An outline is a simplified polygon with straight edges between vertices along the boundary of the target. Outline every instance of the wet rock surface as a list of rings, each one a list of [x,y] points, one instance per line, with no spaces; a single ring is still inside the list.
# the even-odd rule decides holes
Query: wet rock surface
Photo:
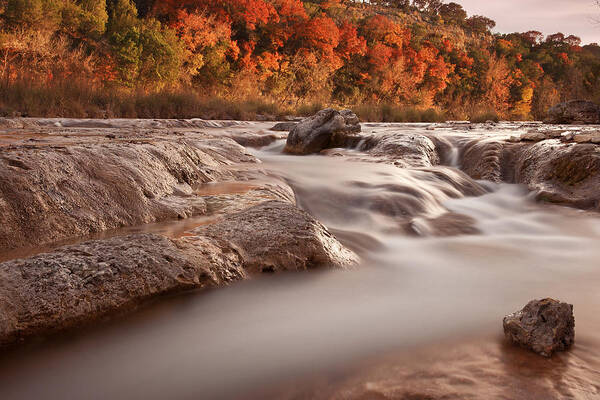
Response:
[[[227,251],[209,242],[205,243],[182,241],[178,243],[158,235],[144,234],[88,242],[63,248],[28,259],[0,263],[0,345],[7,345],[32,335],[48,333],[86,324],[97,320],[111,313],[129,311],[144,301],[159,295],[188,289],[214,286],[245,277],[246,272],[241,268],[240,255],[231,250]]]
[[[127,155],[175,143],[211,156],[211,179],[182,184],[173,174],[178,192],[164,197],[168,207],[180,208],[199,200],[203,205],[198,218],[171,219],[178,233],[146,234],[99,239],[0,265],[0,342],[7,345],[28,337],[79,326],[131,310],[163,294],[224,285],[259,274],[332,267],[351,268],[359,258],[342,243],[364,256],[365,267],[351,273],[310,274],[300,286],[298,276],[265,279],[199,296],[177,297],[182,309],[164,303],[147,310],[154,322],[124,335],[122,330],[107,338],[104,328],[94,332],[104,343],[83,337],[87,345],[78,345],[23,362],[4,362],[6,386],[21,387],[24,399],[69,392],[122,393],[124,397],[168,397],[190,397],[222,392],[219,380],[225,375],[230,382],[250,381],[249,370],[262,380],[256,385],[268,390],[289,370],[279,364],[296,365],[303,356],[312,372],[316,363],[343,354],[344,367],[357,367],[347,354],[387,342],[404,347],[424,346],[423,353],[405,355],[373,371],[361,365],[357,375],[343,380],[337,370],[329,388],[298,385],[298,375],[293,375],[293,396],[264,395],[257,398],[421,399],[472,398],[595,398],[599,393],[597,341],[589,341],[589,332],[596,331],[593,290],[594,265],[596,225],[584,227],[577,211],[534,205],[519,188],[474,181],[471,176],[498,182],[524,182],[540,193],[565,193],[567,205],[576,195],[586,201],[594,197],[594,171],[593,144],[564,139],[565,128],[541,128],[533,124],[373,124],[373,130],[351,140],[346,148],[322,151],[319,156],[293,157],[281,155],[282,142],[263,150],[241,149],[235,142],[258,147],[272,139],[268,124],[208,128],[107,128],[42,126],[25,132],[15,141],[11,132],[0,132],[0,150],[27,149],[45,154],[48,149],[107,145],[113,154],[122,145]],[[502,302],[521,290],[530,290],[541,274],[561,287],[567,279],[577,292],[562,293],[578,305],[578,345],[570,352],[547,359],[498,339],[498,318],[508,307]],[[472,347],[472,328],[487,318],[490,325],[489,341]],[[206,168],[207,162],[189,157],[182,169]],[[456,325],[465,333],[466,343],[452,341]],[[544,132],[534,140],[520,140],[529,131]],[[107,369],[120,379],[96,379]],[[202,311],[190,319],[192,299]],[[292,284],[269,294],[279,281]],[[94,389],[74,386],[80,382],[91,382]],[[135,187],[135,179],[118,183]],[[85,154],[105,157],[101,150]],[[305,336],[313,326],[314,340]],[[372,258],[390,259],[383,265]],[[150,384],[137,386],[140,377]],[[170,147],[160,154],[174,155]],[[544,224],[556,217],[561,223]],[[520,194],[501,193],[508,188]],[[35,185],[33,178],[22,185]],[[123,391],[123,381],[132,392]],[[568,253],[559,246],[569,244]]]
[[[561,103],[549,109],[547,119],[543,122],[551,124],[600,124],[600,106],[590,101],[576,100]]]
[[[303,270],[327,267],[346,268],[353,266],[358,262],[358,257],[339,243],[335,237],[320,223],[307,213],[290,204],[277,201],[269,201],[225,217],[217,223],[203,226],[193,231],[194,235],[205,236],[217,241],[226,243],[226,247],[235,249],[242,255],[244,270],[251,272],[277,272],[285,270]]]
[[[231,140],[205,137],[200,139],[143,139],[116,141],[109,139],[63,144],[52,142],[48,145],[31,147],[26,145],[13,146],[4,150],[0,156],[0,211],[4,222],[0,227],[0,250],[46,243],[121,227],[206,214],[207,203],[202,197],[194,196],[192,186],[200,183],[235,179],[235,174],[226,167],[236,163],[253,163],[257,161]]]
[[[361,139],[355,148],[360,151],[364,151],[377,160],[395,165],[403,168],[428,167],[436,165],[440,163],[440,158],[433,141],[427,136],[415,133],[406,133],[399,132],[395,133],[386,133],[379,135],[369,136]]]
[[[547,298],[540,300],[534,300],[530,302],[521,310],[506,316],[503,320],[503,325],[505,336],[514,343],[531,350],[545,357],[550,357],[554,352],[567,350],[574,342],[575,334],[574,330],[575,324],[572,305],[552,299]]]
[[[320,111],[316,114],[301,121],[290,131],[286,144],[285,151],[292,154],[306,154],[317,153],[325,149],[337,147],[345,147],[351,142],[353,136],[361,131],[361,126],[358,118],[351,110],[343,110],[339,111],[332,109],[326,109]]]
[[[473,140],[464,146],[461,156],[461,165],[464,171],[475,179],[484,179],[496,182],[518,183],[527,185],[531,191],[536,192],[539,200],[584,209],[598,209],[600,205],[600,193],[597,189],[600,184],[600,147],[590,143],[564,143],[557,139],[547,139],[536,142],[528,142],[512,143],[495,137],[481,140]]]
[[[128,311],[156,296],[191,289],[226,285],[230,282],[246,278],[251,274],[326,268],[350,268],[358,262],[358,257],[344,246],[318,221],[292,204],[276,201],[269,201],[240,212],[229,214],[178,239],[170,239],[154,234],[141,234],[87,242],[77,245],[58,248],[53,252],[25,259],[0,263],[0,345],[7,345],[36,334],[45,334],[89,323],[105,316]]]
[[[4,222],[0,228],[0,251],[15,249],[15,254],[29,254],[29,250],[18,252],[24,246],[34,246],[30,254],[38,254],[36,245],[48,253],[0,264],[0,344],[11,344],[22,338],[79,326],[113,314],[125,312],[159,295],[188,289],[222,285],[248,277],[251,273],[320,268],[347,268],[357,263],[358,257],[336,240],[323,225],[295,205],[294,193],[282,179],[269,176],[260,168],[260,162],[238,143],[260,147],[282,138],[277,134],[241,124],[198,121],[60,120],[27,119],[28,128],[1,133],[0,208]],[[186,232],[161,230],[161,234],[139,234],[123,236],[115,228],[142,226],[159,221],[182,221],[203,217]],[[52,246],[63,238],[79,242],[91,234],[98,239],[65,247]],[[197,131],[196,126],[207,126],[207,131]],[[3,124],[13,130],[14,125],[7,122]]]
[[[57,249],[53,253],[20,261],[21,281],[12,277],[1,286],[9,300],[0,309],[10,329],[2,335],[13,338],[51,329],[53,315],[49,308],[43,313],[34,310],[61,293],[51,287],[75,264],[94,273],[105,270],[100,252],[114,255],[115,265],[122,263],[115,250],[131,242],[136,252],[123,255],[149,262],[140,269],[141,278],[131,280],[132,289],[123,289],[122,281],[130,280],[128,269],[111,269],[103,297],[88,294],[89,287],[71,282],[72,298],[90,298],[87,307],[59,315],[59,329],[125,310],[159,294],[196,287],[221,285],[256,273],[303,270],[317,268],[347,268],[357,264],[358,256],[338,241],[323,224],[297,207],[295,195],[303,189],[290,187],[291,182],[263,171],[259,160],[240,145],[261,147],[286,137],[268,130],[271,124],[223,123],[204,121],[144,121],[141,128],[135,126],[138,121],[54,120],[19,119],[15,124],[4,122],[4,131],[0,132],[0,211],[4,218],[0,231],[0,249],[4,250],[34,244],[42,244],[123,227],[206,215],[207,220],[168,239],[160,235],[96,240],[82,245],[90,251]],[[351,181],[341,186],[354,188],[351,197],[343,190],[325,193],[358,217],[366,210],[374,216],[374,221],[392,221],[388,229],[399,234],[434,236],[474,235],[480,233],[474,220],[446,209],[442,203],[449,199],[482,195],[488,190],[470,178],[527,184],[542,199],[583,208],[597,208],[600,195],[594,189],[600,185],[600,146],[565,140],[564,129],[540,129],[538,125],[518,126],[533,131],[542,140],[509,142],[500,132],[504,125],[444,124],[425,126],[373,124],[374,130],[357,136],[360,126],[354,115],[325,109],[320,115],[303,121],[308,145],[321,154],[396,166],[390,176],[398,181],[377,184]],[[15,292],[27,293],[41,270],[54,277],[38,288],[39,297],[32,296],[28,306],[39,318],[18,328],[29,311],[10,311],[18,302]],[[153,245],[184,260],[155,273]],[[152,274],[168,274],[181,268],[199,279],[163,279],[156,285],[146,283]],[[18,261],[0,264],[1,272],[14,268]],[[311,126],[323,135],[312,141]],[[96,279],[103,288],[104,271]]]
[[[245,147],[250,147],[259,148],[270,145],[278,140],[285,139],[287,136],[284,134],[275,134],[262,131],[257,132],[248,131],[244,132],[240,132],[229,135],[226,135],[239,144]]]
[[[566,355],[545,358],[507,343],[498,344],[494,339],[474,341],[467,340],[436,343],[425,347],[395,355],[389,353],[375,360],[369,359],[345,373],[338,373],[327,378],[321,374],[313,376],[299,384],[297,380],[274,390],[265,388],[251,399],[256,400],[267,398],[298,400],[310,398],[333,400],[408,400],[493,399],[528,400],[536,399],[561,400],[572,398],[577,399],[595,399],[599,393],[600,370],[589,365],[598,363],[600,356],[596,345],[580,344]]]

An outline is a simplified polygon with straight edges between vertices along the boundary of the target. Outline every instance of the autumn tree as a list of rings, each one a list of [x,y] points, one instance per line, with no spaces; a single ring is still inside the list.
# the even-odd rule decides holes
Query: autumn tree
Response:
[[[108,19],[105,0],[82,0],[78,2],[66,2],[64,6],[60,11],[61,17],[61,28],[68,34],[79,38],[90,37],[96,40],[100,39],[105,32]]]
[[[439,9],[439,13],[443,20],[448,24],[461,25],[464,23],[467,17],[467,13],[460,4],[452,2],[445,4],[441,5]]]
[[[457,117],[464,117],[479,109],[493,110],[506,118],[539,117],[544,109],[557,100],[575,97],[600,100],[600,46],[582,44],[580,37],[558,33],[545,37],[538,31],[490,35],[496,22],[484,16],[469,16],[458,3],[444,3],[439,0],[71,0],[0,0],[1,27],[0,38],[0,75],[5,83],[20,79],[50,85],[76,77],[99,87],[119,87],[134,90],[155,90],[167,87],[179,87],[229,98],[250,99],[262,98],[288,105],[317,101],[325,104],[354,105],[366,102],[423,108],[440,108]]]
[[[180,74],[182,47],[176,36],[174,31],[161,25],[157,20],[151,19],[141,20],[137,18],[137,10],[131,0],[116,0],[112,8],[107,28],[108,38],[115,54],[122,82],[129,86],[146,86],[150,85],[160,87],[176,81]]]
[[[464,25],[466,30],[472,33],[481,34],[487,33],[496,26],[496,22],[489,18],[483,16],[475,15],[465,20],[465,24]]]
[[[8,0],[5,7],[3,18],[7,24],[14,27],[39,29],[40,30],[51,30],[55,29],[60,20],[60,3],[52,0]]]

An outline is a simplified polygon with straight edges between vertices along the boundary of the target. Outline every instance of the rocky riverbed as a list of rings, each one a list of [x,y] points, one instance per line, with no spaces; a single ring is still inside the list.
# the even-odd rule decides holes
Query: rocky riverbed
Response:
[[[208,299],[204,306],[214,310],[198,314],[214,331],[179,321],[204,343],[220,343],[223,355],[196,344],[209,358],[187,365],[194,369],[231,375],[237,383],[227,390],[218,390],[210,372],[203,386],[180,386],[180,398],[202,391],[232,397],[255,390],[243,378],[249,369],[231,370],[226,361],[238,358],[227,350],[232,327],[246,324],[249,337],[271,339],[271,348],[258,338],[257,352],[282,353],[284,358],[256,367],[256,373],[271,374],[273,365],[286,365],[274,375],[270,397],[295,398],[304,394],[285,388],[286,372],[306,374],[306,362],[323,359],[309,349],[302,358],[284,346],[285,326],[289,324],[297,341],[311,343],[333,362],[323,362],[323,368],[338,370],[341,360],[359,360],[383,352],[401,352],[396,360],[410,359],[412,352],[432,352],[433,343],[483,331],[486,338],[472,357],[484,357],[496,339],[488,334],[491,324],[535,296],[564,295],[576,303],[589,295],[580,317],[584,343],[600,343],[591,328],[600,324],[590,311],[599,300],[587,291],[589,280],[596,277],[594,241],[600,238],[597,212],[600,206],[600,146],[594,142],[595,126],[547,126],[535,123],[366,124],[341,130],[350,136],[313,142],[304,156],[285,154],[284,142],[292,123],[271,131],[273,124],[190,120],[118,120],[0,119],[0,261],[0,343],[16,355],[11,383],[0,381],[0,389],[20,399],[36,393],[36,384],[26,389],[19,385],[21,372],[39,376],[40,386],[49,377],[36,367],[36,357],[48,357],[46,349],[22,356],[15,343],[75,329],[115,316],[121,316],[164,295],[234,285],[219,296],[225,304]],[[309,397],[354,398],[444,398],[477,393],[478,385],[461,392],[474,379],[491,394],[495,381],[463,368],[457,381],[449,376],[440,389],[423,388],[427,379],[407,379],[413,369],[405,367],[396,379],[376,371],[378,366],[346,372],[343,384],[307,380]],[[577,383],[556,392],[534,385],[511,398],[530,398],[540,392],[554,399],[567,392],[577,397],[600,395],[600,387],[589,382],[600,376],[597,353],[586,359],[575,345],[576,370],[564,367]],[[111,382],[102,393],[124,398],[164,396],[173,386],[152,384],[140,391]],[[267,273],[302,270],[353,270],[294,277],[301,287],[291,287],[292,299],[278,292],[290,286],[263,277]],[[110,337],[129,337],[129,332],[119,336],[93,334],[100,347],[111,355]],[[240,322],[261,308],[275,318]],[[511,372],[496,371],[497,383],[512,381]],[[413,308],[418,303],[431,312],[427,322]],[[182,348],[165,346],[173,353],[157,357],[162,360],[175,358]],[[65,395],[57,379],[51,399]],[[365,391],[366,380],[372,380],[376,372],[378,384]],[[295,141],[291,153],[303,153],[301,141]],[[247,286],[233,283],[262,275]],[[447,320],[462,307],[469,314]],[[59,345],[68,354],[77,343]],[[334,123],[357,125],[350,117]],[[420,362],[419,370],[440,367]],[[130,349],[143,352],[145,340]],[[64,384],[84,397],[87,391]],[[317,319],[309,317],[318,308],[324,309]],[[86,371],[83,359],[71,363]],[[405,315],[406,324],[388,315]],[[421,328],[440,334],[419,335]],[[440,359],[452,360],[452,355],[445,352]],[[254,385],[266,384],[256,375]],[[540,367],[528,358],[531,369]],[[176,318],[186,318],[178,308]]]

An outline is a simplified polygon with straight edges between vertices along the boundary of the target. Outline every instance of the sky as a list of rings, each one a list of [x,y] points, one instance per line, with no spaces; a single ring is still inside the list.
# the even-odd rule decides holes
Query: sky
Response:
[[[594,0],[453,0],[461,4],[470,15],[484,15],[498,22],[494,32],[508,33],[535,30],[548,34],[559,32],[566,34],[573,34],[582,38],[584,44],[595,42],[600,44],[600,7],[596,5]]]

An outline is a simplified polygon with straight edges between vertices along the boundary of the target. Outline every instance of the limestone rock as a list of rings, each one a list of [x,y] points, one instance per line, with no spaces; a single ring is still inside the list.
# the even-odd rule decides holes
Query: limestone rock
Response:
[[[319,222],[307,213],[290,204],[278,201],[268,201],[238,213],[226,216],[220,223],[203,226],[194,231],[194,235],[203,236],[226,243],[226,247],[236,248],[242,256],[245,270],[252,273],[261,272],[276,272],[286,270],[305,270],[323,267],[344,268],[350,267],[358,262],[358,257],[351,251],[346,248]]]
[[[285,139],[285,134],[266,133],[261,131],[256,133],[254,132],[233,132],[224,134],[223,136],[229,137],[237,143],[245,147],[250,147],[259,148],[267,146],[271,144],[280,139]]]
[[[527,185],[530,190],[536,192],[538,200],[585,209],[600,209],[600,192],[597,188],[600,183],[600,146],[592,143],[577,144],[546,140],[537,142],[529,142],[511,143],[494,139],[483,140],[477,139],[465,144],[460,161],[462,169],[474,179],[482,179],[498,182],[516,183]],[[563,135],[568,139],[572,132]]]
[[[287,139],[285,151],[292,154],[306,154],[317,153],[325,149],[337,147],[345,147],[354,135],[362,130],[358,118],[351,110],[343,110],[339,111],[329,108],[320,111],[316,114],[301,121],[292,129]]]
[[[600,124],[600,106],[590,101],[576,100],[561,103],[549,109],[547,119],[543,122],[551,124]]]
[[[51,253],[43,254],[27,259],[0,263],[0,346],[13,343],[24,337],[58,331],[92,322],[112,313],[131,310],[144,301],[162,294],[171,293],[187,289],[214,286],[245,277],[239,254],[231,250],[224,249],[207,240],[202,243],[178,243],[158,235],[150,234],[140,234],[90,242],[60,248]]]
[[[600,143],[600,132],[585,132],[587,133],[582,133],[575,135],[574,134],[573,141],[576,143]]]
[[[533,141],[535,142],[545,140],[548,138],[544,132],[536,131],[531,131],[521,135],[520,139],[523,141]]]
[[[154,234],[139,234],[89,242],[58,248],[52,252],[25,259],[0,263],[0,347],[14,343],[30,336],[43,335],[81,326],[112,315],[128,312],[146,301],[162,295],[191,289],[222,286],[255,273],[290,271],[323,268],[348,268],[358,263],[358,256],[344,246],[320,223],[308,214],[291,204],[280,201],[268,201],[242,211],[227,215],[178,239],[170,239]]]
[[[429,167],[440,164],[440,159],[434,140],[439,141],[436,135],[427,136],[418,134],[408,134],[401,132],[396,133],[389,133],[365,137],[357,144],[356,148],[367,153],[375,159],[381,162],[386,162],[401,167]]]
[[[0,154],[0,213],[3,222],[0,226],[0,250],[55,242],[69,237],[80,236],[116,228],[204,214],[208,207],[202,197],[193,196],[192,186],[203,183],[235,179],[228,166],[235,163],[257,163],[256,159],[246,153],[243,147],[229,139],[218,139],[202,136],[198,139],[107,139],[103,138],[77,138],[78,142],[56,145],[57,140],[41,145],[21,144],[3,148]]]
[[[567,350],[574,342],[574,330],[575,322],[573,314],[573,306],[550,298],[539,300],[532,300],[521,310],[507,316],[503,319],[504,335],[513,342],[546,357],[550,357],[554,352]]]

